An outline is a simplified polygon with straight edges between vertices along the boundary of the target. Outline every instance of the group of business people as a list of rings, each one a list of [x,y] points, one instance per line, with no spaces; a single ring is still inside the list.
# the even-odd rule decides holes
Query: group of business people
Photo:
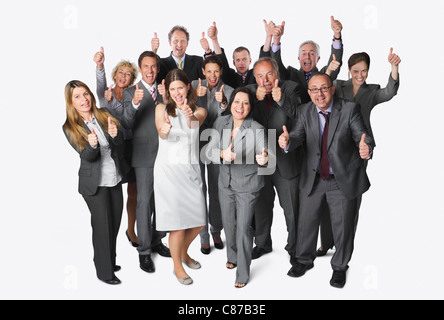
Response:
[[[98,278],[106,283],[118,285],[115,245],[123,208],[122,184],[128,182],[128,226],[126,234],[132,245],[138,248],[140,268],[148,273],[156,271],[151,255],[154,251],[165,257],[172,257],[174,274],[180,283],[188,285],[194,282],[183,268],[200,269],[200,263],[188,255],[188,247],[200,233],[202,254],[211,253],[210,233],[216,249],[223,249],[222,229],[226,235],[227,269],[236,269],[235,287],[242,288],[249,282],[251,260],[258,258],[272,250],[271,230],[276,192],[284,213],[288,234],[286,248],[292,266],[287,275],[297,278],[313,267],[316,256],[321,256],[334,246],[336,250],[331,261],[333,272],[330,284],[335,287],[344,287],[345,275],[351,257],[362,194],[371,187],[366,172],[367,161],[372,157],[375,145],[370,124],[370,111],[378,104],[389,100],[396,95],[399,85],[399,57],[390,50],[389,59],[392,68],[387,86],[368,85],[366,81],[371,60],[365,52],[351,55],[348,66],[351,79],[346,81],[336,80],[342,63],[342,24],[331,16],[331,25],[334,36],[328,65],[318,71],[319,47],[313,40],[302,43],[299,49],[300,68],[285,67],[281,58],[285,21],[279,25],[264,20],[266,40],[253,67],[250,51],[242,46],[233,51],[233,70],[218,40],[218,29],[216,23],[209,27],[207,34],[213,45],[212,50],[204,32],[200,41],[205,57],[186,54],[190,34],[182,25],[172,28],[167,38],[172,50],[170,56],[161,59],[156,53],[161,43],[156,33],[151,43],[152,49],[139,55],[138,66],[126,61],[119,63],[112,72],[113,85],[107,85],[104,64],[105,56],[103,47],[93,56],[96,64],[98,106],[93,94],[86,84],[76,80],[68,83],[65,90],[67,117],[63,130],[69,142],[80,155],[79,189],[91,212],[93,235],[94,261]],[[315,250],[320,226],[322,243],[320,249]],[[169,249],[161,242],[169,232]],[[142,80],[134,85],[139,72]]]

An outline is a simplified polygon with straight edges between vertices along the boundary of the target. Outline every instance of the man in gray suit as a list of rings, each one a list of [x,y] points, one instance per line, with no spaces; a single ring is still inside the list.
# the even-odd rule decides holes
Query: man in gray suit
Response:
[[[309,78],[318,73],[324,73],[328,70],[332,80],[336,79],[340,71],[340,66],[342,63],[343,50],[342,37],[342,24],[332,16],[331,19],[331,28],[334,33],[333,37],[330,57],[327,65],[320,70],[317,69],[317,64],[320,59],[320,48],[318,44],[311,40],[303,42],[299,48],[298,58],[300,65],[300,70],[291,66],[285,67],[281,58],[281,38],[284,33],[284,29],[285,23],[274,28],[274,33],[273,42],[271,46],[271,57],[277,61],[279,68],[280,76],[282,80],[291,80],[297,82],[303,89],[301,95],[301,99],[302,103],[306,103],[310,101],[310,97],[307,92]],[[329,70],[332,61],[336,61],[335,70]]]
[[[359,211],[358,198],[369,189],[370,183],[366,173],[365,163],[371,156],[374,143],[365,126],[361,115],[359,105],[337,98],[333,99],[335,88],[332,84],[331,79],[326,74],[319,74],[312,77],[309,83],[309,92],[312,102],[302,105],[296,124],[289,134],[286,128],[279,139],[279,146],[285,150],[293,150],[305,145],[305,159],[301,174],[300,189],[301,193],[296,254],[297,261],[287,274],[293,277],[299,277],[314,266],[313,262],[316,256],[316,247],[320,220],[324,209],[328,208],[332,224],[336,251],[331,260],[333,275],[330,281],[331,286],[342,288],[346,281],[346,272],[353,250],[355,227],[355,218]]]
[[[273,218],[273,211],[275,196],[275,187],[278,194],[280,204],[284,211],[288,235],[286,249],[293,259],[296,247],[296,230],[298,211],[298,190],[301,160],[301,154],[299,150],[285,153],[278,149],[276,156],[276,169],[273,174],[265,176],[265,186],[262,190],[255,211],[254,222],[256,246],[253,251],[253,260],[272,250],[271,229]],[[263,57],[256,62],[253,68],[257,83],[246,87],[255,93],[255,107],[253,113],[253,119],[269,130],[275,130],[276,134],[274,143],[277,143],[277,139],[283,131],[283,125],[291,127],[295,121],[298,108],[300,104],[300,90],[298,84],[292,81],[279,81],[278,67],[275,61],[268,57]]]
[[[139,71],[142,76],[142,80],[134,86],[129,88],[123,92],[124,110],[122,124],[133,131],[133,146],[132,165],[135,169],[137,188],[137,207],[136,211],[139,259],[141,269],[147,272],[155,272],[155,267],[151,257],[151,252],[154,251],[163,256],[170,257],[170,253],[168,248],[162,244],[161,239],[166,236],[166,232],[157,232],[153,226],[154,202],[153,179],[153,169],[158,147],[158,133],[155,124],[155,108],[158,102],[163,102],[162,94],[166,93],[164,86],[156,83],[156,77],[160,69],[160,60],[157,54],[150,51],[146,51],[141,54],[139,58]]]

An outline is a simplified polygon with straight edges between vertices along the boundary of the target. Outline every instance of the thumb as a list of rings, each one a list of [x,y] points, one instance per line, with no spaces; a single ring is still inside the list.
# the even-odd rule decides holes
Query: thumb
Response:
[[[232,150],[233,146],[233,144],[231,143],[228,148],[228,149]]]
[[[165,120],[167,123],[171,123],[170,122],[167,111],[165,109]]]
[[[264,147],[262,150],[262,155],[265,156],[266,155],[266,151]]]
[[[205,39],[205,32],[202,32],[202,39]]]
[[[333,57],[333,61],[336,61],[336,55],[334,54],[331,56]]]
[[[285,27],[285,21],[282,21],[281,26],[284,27]]]
[[[393,53],[393,48],[390,48],[390,55],[394,54]]]
[[[331,16],[331,22],[334,22],[335,18],[334,20],[334,16]]]
[[[139,90],[139,86],[137,82],[136,86],[136,90]]]
[[[111,84],[108,89],[108,91],[111,91],[112,90],[114,85],[112,84]]]
[[[103,55],[104,51],[103,45],[100,49],[100,51]]]
[[[216,23],[217,22],[213,21],[213,26],[216,27]]]
[[[279,83],[279,81],[277,78],[275,81],[275,88],[277,88]]]
[[[157,32],[154,32],[154,38],[158,38]]]
[[[91,134],[97,135],[96,134],[93,128],[90,128]]]
[[[224,85],[222,85],[220,91],[222,94],[224,87]]]
[[[263,87],[264,86],[264,82],[262,78],[260,80],[260,87]]]
[[[108,127],[109,127],[113,124],[111,118],[112,117],[108,117]]]
[[[202,84],[202,81],[200,77],[198,80],[199,82],[199,86],[203,85]]]
[[[288,134],[288,131],[285,125],[283,127],[283,132],[286,134]]]
[[[366,144],[365,141],[366,135],[364,132],[361,138],[360,144],[362,144],[362,143]]]

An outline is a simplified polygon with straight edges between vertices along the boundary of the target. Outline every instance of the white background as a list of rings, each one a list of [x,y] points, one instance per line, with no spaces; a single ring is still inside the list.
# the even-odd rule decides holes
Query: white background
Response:
[[[317,299],[442,299],[444,261],[442,251],[444,219],[442,205],[443,184],[441,125],[443,103],[441,74],[444,64],[441,56],[443,23],[436,1],[333,1],[319,0],[315,2],[246,0],[208,1],[31,1],[0,3],[0,30],[2,73],[0,89],[3,120],[0,127],[2,139],[1,167],[2,175],[0,238],[0,299]],[[353,256],[344,289],[338,290],[329,285],[331,270],[329,263],[331,255],[315,260],[315,267],[302,278],[294,279],[286,275],[290,265],[285,251],[286,229],[282,212],[277,201],[273,228],[274,252],[252,262],[250,283],[243,289],[234,289],[235,272],[225,269],[225,251],[213,250],[209,257],[200,254],[198,238],[189,252],[203,265],[202,270],[190,271],[195,283],[187,287],[180,285],[172,274],[172,260],[154,255],[157,272],[149,275],[138,268],[138,252],[125,239],[126,210],[118,240],[118,262],[123,268],[117,275],[124,282],[119,286],[109,286],[96,279],[93,263],[89,212],[77,189],[79,158],[64,137],[61,128],[65,118],[64,85],[72,79],[83,80],[95,92],[95,65],[92,58],[102,45],[105,49],[108,78],[113,67],[123,58],[136,62],[140,52],[150,48],[151,39],[156,31],[161,41],[159,56],[166,57],[170,51],[167,40],[168,31],[177,24],[186,26],[192,35],[187,53],[202,55],[199,38],[215,20],[219,29],[219,40],[229,56],[240,45],[249,47],[255,60],[266,36],[262,19],[287,22],[282,46],[284,64],[299,68],[297,50],[300,43],[308,38],[317,41],[321,47],[320,68],[327,63],[333,33],[330,28],[331,15],[343,22],[344,64],[338,79],[348,79],[346,63],[352,53],[366,51],[373,59],[367,83],[386,85],[390,69],[387,59],[390,47],[403,59],[400,67],[401,81],[399,93],[392,101],[378,106],[372,113],[373,128],[378,144],[368,170],[373,187],[364,195]]]

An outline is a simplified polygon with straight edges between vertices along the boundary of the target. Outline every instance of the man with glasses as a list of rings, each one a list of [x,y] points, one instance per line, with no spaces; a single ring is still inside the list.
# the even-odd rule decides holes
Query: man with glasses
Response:
[[[366,173],[365,162],[371,158],[374,143],[366,128],[361,115],[359,105],[337,98],[333,99],[335,89],[328,75],[318,74],[313,76],[309,82],[308,93],[312,101],[301,106],[296,124],[290,132],[285,127],[283,133],[279,138],[279,147],[289,152],[305,145],[305,161],[301,171],[300,186],[300,204],[296,250],[296,262],[287,274],[292,277],[299,277],[314,266],[313,262],[316,257],[316,247],[320,220],[325,209],[330,214],[336,250],[331,260],[333,275],[329,283],[334,287],[342,288],[346,281],[346,271],[353,252],[355,229],[355,217],[359,212],[358,197],[369,189],[370,183]]]

